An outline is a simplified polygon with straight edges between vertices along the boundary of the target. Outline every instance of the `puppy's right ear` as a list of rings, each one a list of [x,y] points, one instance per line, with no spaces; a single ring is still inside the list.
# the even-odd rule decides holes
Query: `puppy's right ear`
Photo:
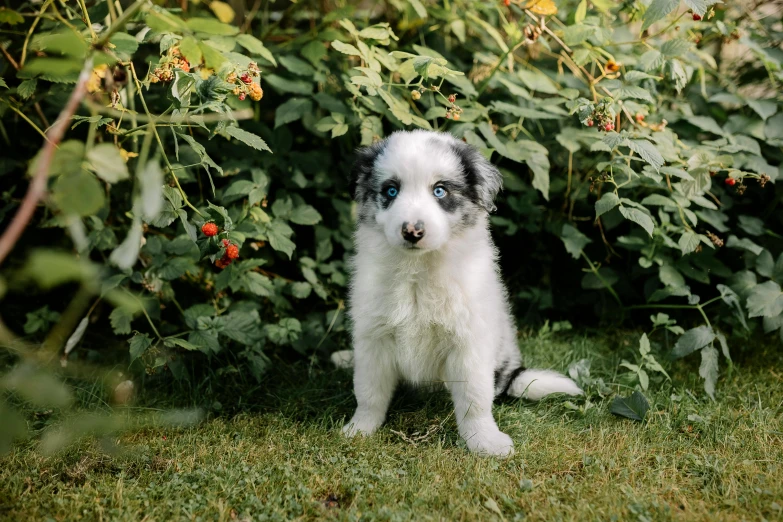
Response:
[[[383,150],[385,146],[385,140],[357,150],[350,176],[350,191],[355,200],[361,203],[372,193],[372,174],[375,162],[377,158]]]

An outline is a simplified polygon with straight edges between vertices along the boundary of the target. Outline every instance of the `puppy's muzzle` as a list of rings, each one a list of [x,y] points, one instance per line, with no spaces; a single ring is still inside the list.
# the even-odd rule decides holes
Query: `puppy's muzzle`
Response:
[[[401,232],[403,237],[405,241],[414,244],[423,238],[425,234],[425,229],[423,221],[419,220],[414,224],[408,222],[404,222],[402,226]]]

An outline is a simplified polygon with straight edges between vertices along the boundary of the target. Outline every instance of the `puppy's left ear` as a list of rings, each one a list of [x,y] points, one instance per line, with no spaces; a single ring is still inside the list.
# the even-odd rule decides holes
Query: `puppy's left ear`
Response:
[[[456,139],[452,145],[453,149],[459,158],[468,184],[473,190],[477,203],[489,213],[496,211],[494,203],[495,198],[502,188],[503,177],[499,170],[482,155],[476,148]]]
[[[372,191],[371,183],[372,173],[376,159],[383,150],[385,146],[385,140],[371,146],[358,149],[356,153],[350,176],[350,190],[351,194],[357,202],[363,202]]]

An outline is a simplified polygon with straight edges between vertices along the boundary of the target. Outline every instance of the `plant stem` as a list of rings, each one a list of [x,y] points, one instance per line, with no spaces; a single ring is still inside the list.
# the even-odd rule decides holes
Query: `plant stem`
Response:
[[[33,127],[35,131],[43,137],[47,142],[50,141],[45,132],[43,131],[31,120],[21,111],[9,103],[8,106],[11,110],[17,114],[25,121],[31,126]]]
[[[202,213],[193,205],[190,202],[181,186],[172,166],[168,159],[161,139],[156,127],[156,120],[149,110],[142,92],[141,85],[132,62],[130,62],[130,68],[139,97],[148,119],[150,127],[155,137],[161,152],[162,156],[173,179],[183,199],[184,203],[200,216],[204,217]]]
[[[610,293],[621,307],[624,306],[619,296],[611,286],[600,274],[598,269],[584,252],[582,249],[581,254],[588,264],[592,273],[599,279],[604,286]]]

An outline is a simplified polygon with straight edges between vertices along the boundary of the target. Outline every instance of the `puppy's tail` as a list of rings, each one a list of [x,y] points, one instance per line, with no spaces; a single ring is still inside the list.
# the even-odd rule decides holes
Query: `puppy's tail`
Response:
[[[555,371],[538,369],[528,369],[520,368],[512,373],[504,391],[509,396],[518,398],[522,397],[533,401],[537,401],[548,395],[555,393],[564,393],[570,395],[581,395],[584,393],[573,380]]]

